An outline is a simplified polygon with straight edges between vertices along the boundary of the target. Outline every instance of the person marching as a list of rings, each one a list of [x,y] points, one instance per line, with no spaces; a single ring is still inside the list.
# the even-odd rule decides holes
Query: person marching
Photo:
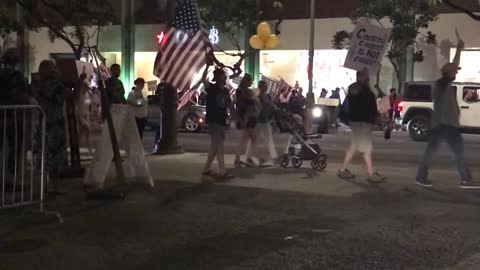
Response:
[[[226,135],[226,129],[228,125],[228,111],[232,103],[228,89],[226,87],[227,76],[224,70],[220,69],[216,69],[214,72],[214,79],[213,77],[214,84],[208,84],[206,88],[207,95],[206,98],[206,121],[209,131],[211,140],[209,154],[203,172],[203,176],[208,177],[226,179],[234,178],[234,176],[226,172],[224,158],[224,143]],[[214,173],[211,169],[212,164],[216,157],[221,171]]]
[[[436,82],[433,91],[433,98],[434,108],[432,116],[432,128],[429,133],[429,137],[428,144],[418,170],[416,178],[416,184],[423,187],[432,187],[432,183],[428,179],[428,169],[433,156],[442,141],[446,141],[454,154],[457,168],[460,178],[460,188],[465,189],[479,189],[480,185],[473,184],[471,174],[467,166],[464,156],[464,145],[459,123],[460,111],[456,94],[456,89],[452,87],[452,82],[454,82],[459,69],[461,52],[465,46],[464,42],[456,31],[458,42],[455,56],[452,63],[447,63],[441,70],[442,77]]]
[[[343,119],[346,119],[351,128],[351,144],[347,151],[342,168],[338,171],[338,177],[342,179],[352,179],[356,177],[347,169],[357,150],[362,153],[366,168],[367,178],[368,182],[379,183],[385,181],[386,178],[373,170],[372,155],[373,146],[372,139],[372,130],[378,116],[377,106],[375,96],[369,85],[370,81],[370,76],[367,68],[357,72],[357,81],[348,87],[348,94],[342,108]]]

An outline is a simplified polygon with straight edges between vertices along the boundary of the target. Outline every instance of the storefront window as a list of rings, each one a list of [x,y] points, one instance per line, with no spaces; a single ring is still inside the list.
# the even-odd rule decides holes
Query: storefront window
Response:
[[[157,52],[135,52],[135,78],[143,77],[147,83],[143,91],[145,95],[152,95],[155,88],[153,87],[147,87],[150,85],[154,85],[159,82],[159,79],[153,75],[154,66],[154,62],[157,54]],[[106,59],[106,64],[109,68],[114,63],[121,64],[121,52],[103,52],[102,54]],[[231,56],[226,54],[222,52],[215,52],[216,58],[225,65],[232,66],[238,61],[238,57]],[[201,79],[201,75],[203,74],[203,68],[194,75],[194,77],[192,81],[192,85]],[[129,86],[125,85],[127,93],[133,86]],[[243,69],[243,63],[241,68]],[[236,52],[230,52],[233,53],[238,53]]]
[[[278,79],[282,78],[292,86],[298,81],[299,85],[306,91],[308,87],[308,68],[309,58],[307,50],[289,50],[281,51],[277,50],[275,51],[262,51],[260,57],[260,69],[262,74],[274,79]],[[315,54],[313,71],[314,75],[314,92],[315,96],[319,96],[322,88],[326,88],[329,93],[337,87],[347,89],[348,86],[355,81],[355,71],[342,67],[347,54],[347,50],[316,50]]]

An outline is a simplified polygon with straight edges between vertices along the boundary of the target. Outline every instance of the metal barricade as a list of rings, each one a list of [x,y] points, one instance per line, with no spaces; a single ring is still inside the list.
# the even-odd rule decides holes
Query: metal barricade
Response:
[[[45,114],[41,107],[34,105],[5,105],[7,106],[0,106],[0,163],[1,170],[0,181],[0,209],[13,208],[34,205],[39,205],[39,212],[46,213],[44,206],[44,189],[46,176],[45,169],[46,133],[46,121]],[[54,213],[61,222],[62,220],[58,213]]]

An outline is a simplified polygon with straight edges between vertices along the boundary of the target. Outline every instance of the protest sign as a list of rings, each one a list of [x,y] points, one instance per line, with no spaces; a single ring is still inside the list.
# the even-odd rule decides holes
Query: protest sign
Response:
[[[372,25],[367,23],[358,22],[354,30],[349,51],[345,60],[344,67],[359,71],[367,67],[371,73],[376,73],[380,67],[385,51],[387,45],[389,41],[390,30]]]
[[[157,88],[158,83],[157,80],[147,81],[148,92],[152,94],[153,95],[154,95]]]

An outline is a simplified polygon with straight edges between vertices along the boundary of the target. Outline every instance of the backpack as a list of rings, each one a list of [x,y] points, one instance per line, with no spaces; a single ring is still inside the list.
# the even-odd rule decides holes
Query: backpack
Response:
[[[18,75],[20,73],[17,71],[13,70],[13,72],[6,69],[2,69],[0,72],[0,105],[13,105],[15,102],[16,97],[15,88],[13,84],[14,83],[13,81],[14,77]]]

